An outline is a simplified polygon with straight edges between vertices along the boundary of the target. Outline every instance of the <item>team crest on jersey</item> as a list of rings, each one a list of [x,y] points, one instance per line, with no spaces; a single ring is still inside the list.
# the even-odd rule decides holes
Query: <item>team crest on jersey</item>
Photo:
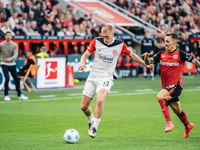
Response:
[[[116,50],[114,50],[112,51],[113,55],[117,55],[118,51]]]
[[[178,55],[173,55],[174,60],[175,59],[178,59]]]

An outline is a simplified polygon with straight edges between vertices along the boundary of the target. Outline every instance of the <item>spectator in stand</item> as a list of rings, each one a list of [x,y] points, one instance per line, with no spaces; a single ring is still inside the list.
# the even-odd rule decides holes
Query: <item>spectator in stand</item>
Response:
[[[90,21],[87,21],[86,24],[86,35],[88,36],[92,36],[92,26]]]
[[[36,21],[34,13],[34,11],[30,11],[28,17],[28,21],[33,22],[31,21]]]
[[[11,32],[12,36],[16,34],[11,30],[9,22],[5,22],[3,27],[1,29],[5,35],[6,32]]]
[[[6,20],[9,20],[7,19],[11,17],[11,9],[10,4],[7,4],[5,9],[6,15]]]
[[[33,29],[32,30],[30,21],[27,21],[25,27],[24,25],[22,29],[28,37],[29,36],[35,35],[35,33]]]
[[[20,5],[21,3],[22,2],[17,2],[17,0],[13,0],[12,3],[10,13],[11,11],[11,15],[13,12],[17,12],[19,14],[23,13],[22,12],[19,6],[22,6]]]
[[[42,11],[41,10],[41,4],[38,0],[36,3],[36,8],[33,9],[35,15],[34,15],[38,25],[40,25],[41,24],[43,19],[41,15]]]
[[[55,33],[54,29],[52,28],[52,24],[50,23],[49,22],[46,26],[47,31],[50,37],[51,36],[56,36]]]
[[[31,23],[31,27],[33,30],[35,34],[36,35],[40,35],[39,30],[39,28],[37,26],[37,22],[36,21],[32,21]]]
[[[0,11],[0,22],[2,23],[6,22],[6,18],[3,16],[5,16],[3,11]]]
[[[10,27],[13,31],[16,25],[17,25],[19,20],[18,21],[17,14],[18,16],[17,12],[13,12],[12,16],[8,19],[10,26]]]
[[[69,15],[66,15],[65,21],[66,27],[70,26],[74,26],[73,25],[71,14],[67,14]]]
[[[41,16],[42,18],[46,18],[44,17],[47,16],[49,13],[50,15],[50,11],[51,10],[47,9],[47,7],[46,3],[42,3]]]
[[[91,22],[91,26],[92,28],[96,27],[97,24],[95,18],[94,20],[94,15],[92,13],[89,15],[89,19],[87,19]]]
[[[1,30],[2,26],[2,23],[0,21],[0,36],[4,36],[4,32]]]
[[[34,11],[33,10],[32,6],[33,8],[31,1],[30,0],[26,0],[26,5],[23,10],[24,13],[25,11],[28,15],[30,11]]]
[[[49,57],[49,53],[48,55],[47,50],[45,46],[43,46],[40,48],[40,52],[36,54],[38,55],[35,56],[42,58],[48,58]]]
[[[43,23],[47,24],[50,23],[54,24],[55,19],[55,15],[57,15],[53,12],[50,12],[50,14],[47,14],[44,18]]]
[[[25,12],[23,12],[22,15],[22,20],[24,27],[25,25],[28,20],[28,14]]]
[[[185,52],[189,53],[193,53],[192,46],[191,40],[190,42],[188,35],[186,34],[188,33],[181,33],[181,39],[179,45],[180,49]]]
[[[44,22],[41,26],[39,31],[41,35],[45,35],[46,32],[48,32],[47,27],[45,23]]]
[[[65,14],[68,15],[68,14],[73,15],[75,13],[76,13],[77,10],[73,7],[69,5],[67,5],[65,10]]]
[[[148,22],[153,25],[156,26],[157,26],[157,22],[156,17],[155,15],[151,15],[151,17]]]
[[[0,1],[0,12],[3,12],[4,16],[1,18],[8,18],[6,16],[6,12],[4,7],[4,3]]]
[[[65,32],[61,26],[60,20],[57,20],[54,28],[55,34],[55,35],[60,36],[64,36],[65,34]]]
[[[74,24],[78,24],[77,14],[75,13],[73,14],[72,15],[72,19],[71,20],[73,24],[74,26]]]
[[[60,4],[57,0],[56,3],[54,5],[56,8],[58,17],[60,14],[62,14],[62,11],[60,7]]]
[[[14,31],[15,35],[19,35],[17,36],[22,35],[26,35],[26,33],[22,30],[23,24],[24,23],[20,22],[19,21],[18,26],[15,27],[13,31]]]
[[[168,25],[168,30],[170,31],[171,28],[175,22],[174,23],[174,18],[171,16],[167,16],[167,19],[165,23],[166,24]]]
[[[60,20],[62,28],[66,28],[65,19],[64,13],[61,13],[58,17],[59,21]]]
[[[76,36],[81,36],[81,32],[80,27],[78,24],[74,24],[73,28]]]
[[[66,36],[74,36],[75,34],[74,30],[73,32],[73,27],[71,26],[69,26],[67,27]]]

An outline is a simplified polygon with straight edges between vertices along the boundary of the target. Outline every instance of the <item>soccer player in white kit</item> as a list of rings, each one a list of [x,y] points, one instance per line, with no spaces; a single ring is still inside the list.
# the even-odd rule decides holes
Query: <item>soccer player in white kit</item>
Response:
[[[97,135],[96,134],[103,110],[103,104],[113,84],[114,76],[114,70],[115,70],[118,58],[121,53],[124,54],[128,55],[130,58],[152,70],[153,72],[154,68],[153,65],[146,65],[144,61],[136,54],[130,51],[125,44],[120,40],[116,40],[114,37],[114,29],[112,25],[103,25],[101,32],[101,36],[103,37],[93,39],[85,52],[82,56],[80,62],[79,70],[83,70],[85,67],[85,63],[87,58],[94,52],[94,57],[93,66],[91,70],[88,78],[85,84],[85,86],[83,92],[81,107],[82,110],[87,117],[89,121],[89,126],[88,135],[93,138]],[[90,104],[95,95],[97,95],[96,102],[96,108],[94,112],[94,116],[93,118],[93,113]]]

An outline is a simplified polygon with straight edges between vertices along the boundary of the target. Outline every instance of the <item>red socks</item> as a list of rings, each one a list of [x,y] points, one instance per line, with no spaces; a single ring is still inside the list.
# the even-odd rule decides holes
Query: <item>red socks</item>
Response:
[[[166,122],[171,122],[170,114],[168,104],[167,106],[167,101],[163,98],[164,99],[160,99],[158,102],[160,103],[161,109],[166,120]],[[186,116],[186,118],[187,118],[187,117]]]
[[[187,115],[185,113],[183,109],[182,110],[181,114],[177,115],[186,128],[188,127],[189,123],[188,118],[187,120]]]

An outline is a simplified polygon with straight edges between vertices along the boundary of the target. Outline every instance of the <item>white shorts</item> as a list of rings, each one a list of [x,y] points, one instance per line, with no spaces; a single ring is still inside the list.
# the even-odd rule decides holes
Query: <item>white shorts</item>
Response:
[[[89,97],[93,99],[94,98],[96,93],[99,93],[97,92],[101,89],[106,89],[108,92],[109,93],[111,88],[113,85],[113,80],[107,79],[100,79],[98,80],[87,80],[84,87],[83,94],[84,95]]]

